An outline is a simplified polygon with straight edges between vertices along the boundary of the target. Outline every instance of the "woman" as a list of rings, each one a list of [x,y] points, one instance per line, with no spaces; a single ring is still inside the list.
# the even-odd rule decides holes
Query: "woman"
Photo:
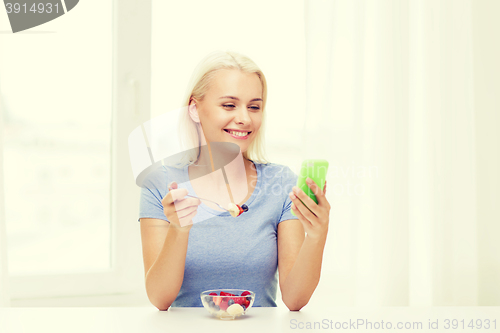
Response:
[[[182,168],[164,167],[151,177],[152,188],[142,189],[140,216],[146,287],[149,299],[158,309],[165,310],[172,306],[202,306],[199,293],[211,289],[244,289],[256,292],[255,306],[276,306],[277,272],[283,301],[290,310],[299,310],[307,304],[319,281],[323,251],[328,230],[330,206],[322,190],[313,182],[307,182],[319,200],[317,205],[304,192],[295,187],[296,177],[288,167],[265,162],[261,149],[267,90],[265,77],[258,67],[247,57],[233,52],[216,52],[205,58],[195,70],[185,100],[186,109],[183,133],[206,149],[197,149]],[[241,163],[232,163],[224,167],[225,174],[214,172],[214,155],[211,149],[211,142],[225,142],[237,145],[242,153]],[[249,210],[236,218],[216,207],[187,196],[188,194],[216,201],[226,208],[228,201],[247,205]],[[202,222],[192,224],[200,215]],[[310,212],[298,198],[309,207]]]

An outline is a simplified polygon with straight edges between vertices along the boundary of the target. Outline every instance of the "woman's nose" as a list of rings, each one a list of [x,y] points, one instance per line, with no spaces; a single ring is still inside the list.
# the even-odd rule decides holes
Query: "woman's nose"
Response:
[[[239,110],[235,118],[235,122],[239,124],[247,124],[251,122],[251,119],[248,112],[249,111],[244,108],[243,108]]]

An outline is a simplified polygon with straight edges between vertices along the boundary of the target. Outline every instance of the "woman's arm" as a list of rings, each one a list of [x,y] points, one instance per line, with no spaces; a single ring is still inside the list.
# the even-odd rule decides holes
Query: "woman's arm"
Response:
[[[141,219],[141,233],[145,271],[145,279],[147,295],[151,302],[160,310],[167,310],[175,300],[183,283],[185,263],[189,236],[189,232],[192,226],[192,220],[197,213],[197,208],[201,201],[194,198],[184,198],[189,192],[185,189],[178,189],[177,183],[173,182],[169,185],[169,192],[162,200],[165,215],[169,222],[159,219],[151,219],[145,218]]]
[[[176,298],[183,282],[185,262],[189,235],[189,227],[171,227],[168,222],[157,219],[141,219],[141,233],[143,254],[145,270],[145,278],[146,290],[148,297],[152,304],[160,310],[167,310]]]
[[[318,205],[302,191],[294,186],[294,193],[289,195],[293,202],[292,208],[299,220],[287,220],[278,224],[278,253],[279,279],[283,302],[291,311],[297,311],[307,304],[319,282],[321,272],[322,258],[328,230],[330,206],[323,193],[314,182],[307,181],[309,186],[313,190],[318,200]],[[299,201],[297,197],[307,204],[312,213]],[[304,231],[308,233],[304,238]]]
[[[319,282],[321,271],[323,250],[326,240],[326,236],[321,239],[315,239],[308,236],[304,237],[304,230],[299,220],[289,220],[279,223],[278,228],[279,283],[283,301],[290,311],[297,311],[307,304]]]

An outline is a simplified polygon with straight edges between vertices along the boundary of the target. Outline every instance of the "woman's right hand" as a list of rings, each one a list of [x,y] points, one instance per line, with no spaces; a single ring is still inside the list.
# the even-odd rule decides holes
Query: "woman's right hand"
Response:
[[[185,197],[188,193],[187,189],[178,189],[178,186],[176,182],[171,182],[168,187],[169,191],[165,197],[161,201],[164,208],[164,213],[170,223],[170,227],[177,227],[182,229],[179,229],[189,231],[192,226],[192,220],[197,213],[197,209],[201,202],[198,198]]]

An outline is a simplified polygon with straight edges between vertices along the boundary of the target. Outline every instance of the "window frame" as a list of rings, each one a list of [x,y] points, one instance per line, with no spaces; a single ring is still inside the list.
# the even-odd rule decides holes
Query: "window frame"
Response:
[[[140,189],[135,183],[130,163],[128,148],[128,136],[132,130],[150,118],[151,52],[151,0],[112,0],[112,111],[111,174],[111,269],[77,273],[10,276],[10,292],[12,301],[33,298],[46,298],[88,295],[132,294],[143,293],[144,283],[140,229],[138,217]]]

